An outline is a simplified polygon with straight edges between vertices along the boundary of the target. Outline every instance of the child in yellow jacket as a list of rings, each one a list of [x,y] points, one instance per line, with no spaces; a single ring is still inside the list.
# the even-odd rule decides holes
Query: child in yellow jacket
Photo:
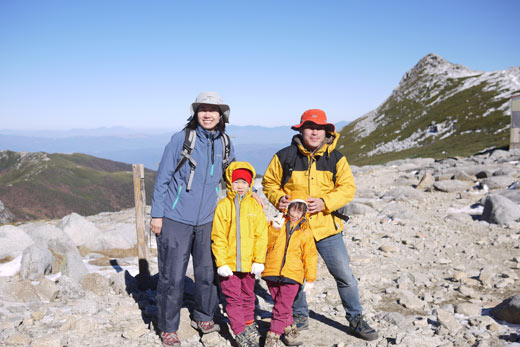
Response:
[[[282,226],[278,229],[271,223],[269,229],[266,261],[262,277],[266,281],[274,302],[273,315],[269,332],[267,336],[265,346],[279,346],[281,341],[286,345],[290,346],[303,344],[298,338],[298,332],[293,320],[292,305],[299,289],[300,285],[304,285],[304,291],[308,293],[316,280],[317,266],[317,251],[313,235],[308,222],[306,196],[299,196],[294,193],[288,206]]]
[[[267,246],[267,224],[265,215],[262,208],[251,195],[251,188],[255,175],[255,169],[247,162],[232,162],[226,170],[227,196],[218,203],[215,212],[212,230],[212,249],[216,264],[222,291],[227,300],[226,310],[232,331],[239,346],[259,346],[259,335],[254,321],[255,299],[254,287],[255,283],[255,276],[259,276],[264,268]]]

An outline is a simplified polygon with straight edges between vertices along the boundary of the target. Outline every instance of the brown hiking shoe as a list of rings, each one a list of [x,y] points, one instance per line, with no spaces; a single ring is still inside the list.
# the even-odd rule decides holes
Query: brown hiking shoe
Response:
[[[214,320],[206,321],[197,321],[191,320],[190,324],[193,328],[197,330],[203,334],[207,334],[212,332],[216,332],[220,331],[220,329],[219,325],[214,324]]]
[[[176,332],[161,332],[160,336],[163,346],[166,347],[174,346],[176,347],[181,346],[181,342]]]
[[[299,338],[298,328],[297,330],[296,324],[293,323],[293,324],[289,326],[284,329],[284,333],[280,338],[283,343],[287,346],[295,346],[302,345],[303,343]]]
[[[266,337],[264,347],[282,347],[285,345],[281,342],[280,338],[281,337],[273,332],[269,331]]]

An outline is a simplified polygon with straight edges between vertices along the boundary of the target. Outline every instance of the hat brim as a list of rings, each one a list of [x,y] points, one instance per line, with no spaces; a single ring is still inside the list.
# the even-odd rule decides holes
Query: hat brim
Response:
[[[312,123],[318,125],[325,125],[326,127],[326,131],[329,132],[335,132],[335,128],[334,124],[325,122],[318,122],[306,120],[307,121],[302,121],[300,124],[292,126],[291,129],[297,131],[299,131],[302,126],[306,123]]]
[[[205,104],[216,105],[219,107],[220,112],[223,116],[224,120],[225,123],[229,123],[230,107],[226,104],[218,104],[207,102],[202,103],[196,102],[195,102],[191,104],[191,108],[190,112],[192,117],[194,116],[196,111],[201,104]]]

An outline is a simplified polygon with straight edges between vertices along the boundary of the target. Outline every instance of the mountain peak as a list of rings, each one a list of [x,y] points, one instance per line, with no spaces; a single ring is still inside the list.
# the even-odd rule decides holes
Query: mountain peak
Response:
[[[419,60],[419,62],[410,70],[404,74],[399,85],[407,84],[416,81],[417,79],[426,75],[439,76],[446,78],[458,78],[477,75],[482,72],[476,72],[460,64],[454,64],[446,60],[437,54],[430,53]]]

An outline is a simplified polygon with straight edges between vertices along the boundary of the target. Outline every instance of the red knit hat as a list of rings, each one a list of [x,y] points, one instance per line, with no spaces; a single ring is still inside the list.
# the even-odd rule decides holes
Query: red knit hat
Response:
[[[314,123],[318,125],[325,125],[327,132],[334,132],[335,128],[334,124],[327,122],[326,114],[323,110],[317,109],[311,109],[306,111],[302,114],[300,124],[290,127],[294,130],[299,130],[306,122],[310,122]]]
[[[232,182],[236,181],[238,179],[242,179],[246,181],[249,185],[251,185],[252,179],[252,173],[250,170],[242,168],[238,168],[232,172]]]

